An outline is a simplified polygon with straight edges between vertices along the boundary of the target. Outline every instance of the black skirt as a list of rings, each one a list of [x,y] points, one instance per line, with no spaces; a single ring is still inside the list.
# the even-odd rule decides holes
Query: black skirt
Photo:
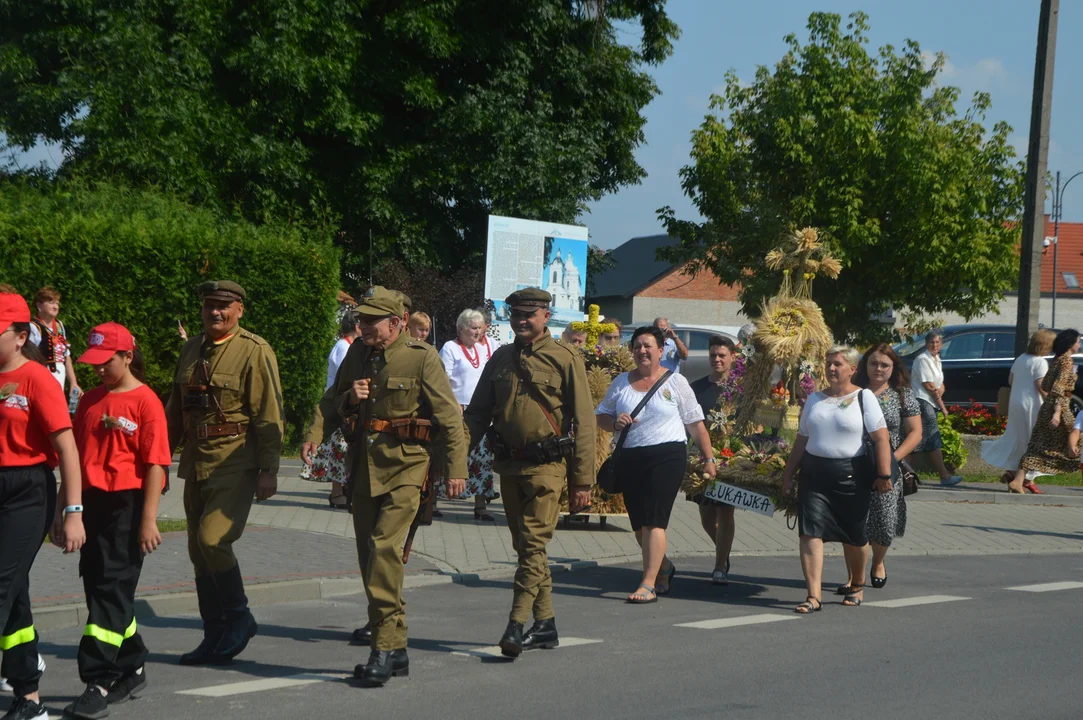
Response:
[[[673,506],[684,477],[687,460],[687,448],[685,442],[672,442],[649,446],[620,449],[617,454],[616,470],[633,531],[645,527],[667,528]]]
[[[806,452],[802,458],[798,489],[799,513],[799,534],[819,538],[826,542],[840,542],[859,547],[868,544],[867,521],[871,499],[873,479],[870,459],[864,456],[838,459],[817,457]]]

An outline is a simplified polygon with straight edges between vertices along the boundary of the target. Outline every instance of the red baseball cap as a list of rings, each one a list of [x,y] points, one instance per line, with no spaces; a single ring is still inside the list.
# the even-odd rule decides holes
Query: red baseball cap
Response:
[[[20,295],[13,293],[0,293],[0,332],[6,331],[13,323],[29,323],[31,319],[29,307],[26,300]]]
[[[130,351],[135,349],[135,341],[130,332],[123,326],[117,323],[109,322],[98,326],[93,329],[88,340],[88,350],[78,358],[78,362],[96,365],[104,364],[118,352],[123,351]]]

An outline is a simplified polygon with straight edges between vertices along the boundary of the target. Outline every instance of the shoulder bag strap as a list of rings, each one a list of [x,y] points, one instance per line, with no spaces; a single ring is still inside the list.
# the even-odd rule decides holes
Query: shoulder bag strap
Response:
[[[673,374],[673,370],[667,370],[663,375],[651,388],[640,402],[629,415],[633,420],[641,411],[653,396],[668,379]],[[623,445],[631,426],[629,425],[623,429],[612,454],[615,454]]]
[[[548,408],[540,394],[526,374],[526,369],[519,363],[515,361],[515,367],[521,383],[525,386],[529,395],[539,406],[557,437],[562,435],[560,427],[552,413]]]

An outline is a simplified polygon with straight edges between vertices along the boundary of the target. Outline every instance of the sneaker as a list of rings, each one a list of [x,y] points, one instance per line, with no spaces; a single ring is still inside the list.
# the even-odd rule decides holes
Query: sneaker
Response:
[[[957,485],[962,482],[963,478],[964,477],[956,475],[957,476],[951,476],[949,479],[940,481],[940,484],[945,487],[952,487]]]
[[[3,716],[3,720],[49,720],[49,716],[44,706],[24,697],[16,699],[7,713]]]
[[[109,689],[109,693],[106,698],[108,705],[122,704],[130,699],[138,699],[148,686],[147,676],[144,668],[140,667],[136,671],[117,680]]]
[[[13,692],[13,687],[7,682],[6,678],[0,677],[0,692]],[[38,658],[38,663],[37,667],[38,671],[43,673],[46,669],[46,664],[43,657],[39,653]]]
[[[64,714],[82,720],[95,720],[106,717],[109,713],[106,691],[94,684],[88,684],[85,691],[70,705],[65,708]]]

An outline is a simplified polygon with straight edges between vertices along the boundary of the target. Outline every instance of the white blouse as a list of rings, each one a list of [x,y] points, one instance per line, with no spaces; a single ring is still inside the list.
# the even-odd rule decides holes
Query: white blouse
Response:
[[[349,341],[344,338],[340,338],[336,343],[329,356],[325,390],[331,387],[335,380],[339,368],[351,345],[351,341]]]
[[[925,350],[915,358],[912,367],[912,388],[917,398],[933,405],[938,405],[935,396],[924,387],[923,383],[931,383],[938,387],[943,386],[944,378],[940,356],[933,357]]]
[[[864,429],[871,433],[888,427],[877,397],[869,390],[865,389],[839,397],[830,397],[821,392],[815,392],[808,398],[800,418],[798,434],[808,438],[806,452],[824,458],[853,458],[864,454]],[[862,398],[864,417],[858,399],[858,392],[863,393]]]
[[[645,447],[670,442],[686,442],[687,436],[685,425],[704,420],[703,412],[686,378],[675,373],[667,379],[637,416],[625,440],[624,447]],[[638,391],[629,384],[628,373],[623,373],[613,380],[605,396],[596,409],[596,415],[607,415],[615,417],[623,413],[631,413],[647,393]]]
[[[450,380],[453,392],[459,404],[464,406],[469,404],[485,365],[491,357],[496,348],[491,338],[487,345],[484,340],[467,349],[456,340],[447,341],[440,350],[440,356]],[[473,362],[477,362],[476,368]]]

